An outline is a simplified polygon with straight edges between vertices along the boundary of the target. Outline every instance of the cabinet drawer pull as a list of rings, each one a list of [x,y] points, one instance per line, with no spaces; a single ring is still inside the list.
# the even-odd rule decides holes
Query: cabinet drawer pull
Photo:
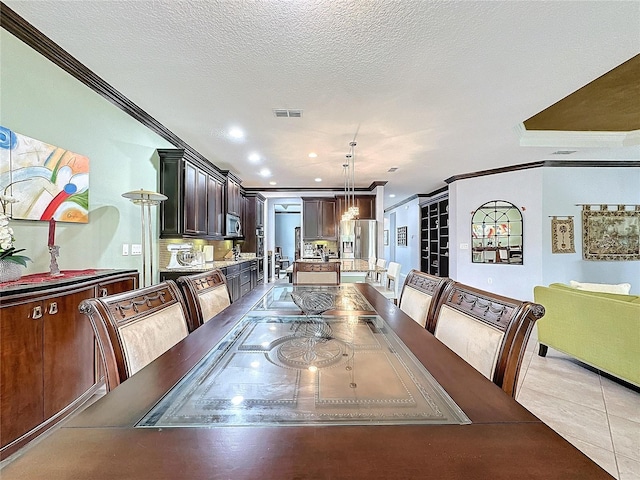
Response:
[[[101,288],[100,291],[100,297],[104,297],[108,296],[108,292],[107,288]]]
[[[38,319],[42,317],[43,315],[42,308],[39,304],[38,306],[35,306],[32,311],[32,319]]]
[[[58,309],[57,302],[52,302],[49,306],[48,313],[51,315],[58,313]]]

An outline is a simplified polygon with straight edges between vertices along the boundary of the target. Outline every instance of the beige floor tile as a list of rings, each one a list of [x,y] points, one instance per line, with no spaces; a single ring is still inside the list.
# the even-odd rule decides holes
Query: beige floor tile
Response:
[[[603,390],[606,408],[608,413],[617,416],[631,420],[640,423],[640,393],[613,381],[605,377],[601,377],[601,382]]]
[[[605,412],[605,404],[598,373],[587,370],[566,359],[552,358],[543,358],[535,355],[528,366],[523,384],[524,386],[542,393]]]
[[[616,458],[618,466],[619,472],[619,480],[640,480],[640,462],[635,461],[631,459],[617,455]]]
[[[613,446],[609,429],[608,419],[605,412],[556,397],[528,388],[525,380],[525,384],[521,390],[518,400],[521,404],[562,436],[567,437],[572,437],[590,444],[613,452]]]
[[[582,441],[573,437],[567,436],[566,439],[572,444],[615,478],[618,478],[618,469],[614,452],[603,449]]]
[[[615,453],[629,458],[636,461],[640,461],[640,423],[609,414],[609,421],[614,448]]]

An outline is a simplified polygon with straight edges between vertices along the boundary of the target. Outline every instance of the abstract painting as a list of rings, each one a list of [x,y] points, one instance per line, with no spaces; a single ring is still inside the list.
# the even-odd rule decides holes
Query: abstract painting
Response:
[[[67,222],[87,223],[89,219],[89,159],[85,156],[20,134],[0,125],[0,194],[13,197],[16,201],[7,205],[10,210],[6,213],[14,219],[41,220],[53,220]]]

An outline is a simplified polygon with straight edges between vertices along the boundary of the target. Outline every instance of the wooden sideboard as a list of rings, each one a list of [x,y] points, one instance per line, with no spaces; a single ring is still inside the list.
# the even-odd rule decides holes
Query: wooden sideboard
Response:
[[[80,272],[76,275],[66,273],[64,278],[40,281],[36,283],[11,283],[0,287],[0,459],[4,459],[32,439],[65,417],[91,397],[103,382],[98,366],[94,336],[90,323],[78,310],[78,304],[84,299],[117,293],[136,288],[138,284],[138,272],[134,270],[93,270]]]

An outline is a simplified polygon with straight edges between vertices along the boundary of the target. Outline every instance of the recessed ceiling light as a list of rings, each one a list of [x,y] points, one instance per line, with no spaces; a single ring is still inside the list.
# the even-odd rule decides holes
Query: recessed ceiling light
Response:
[[[319,178],[315,178],[316,183],[317,182],[321,182],[322,180],[322,178],[321,178],[317,177]]]
[[[244,138],[245,134],[244,133],[240,128],[234,127],[229,130],[229,136],[234,139],[240,139]]]
[[[316,154],[318,153],[312,152],[308,154],[308,157],[311,158],[315,158],[319,155]]]
[[[248,158],[250,162],[256,163],[260,161],[260,155],[256,153],[251,153]]]
[[[389,196],[390,198],[394,198],[397,196],[394,194],[390,194]]]
[[[264,177],[268,177],[271,176],[271,172],[269,169],[265,168],[264,168],[260,170],[259,174]]]
[[[277,185],[277,182],[273,181],[270,181],[269,184],[273,186]]]

